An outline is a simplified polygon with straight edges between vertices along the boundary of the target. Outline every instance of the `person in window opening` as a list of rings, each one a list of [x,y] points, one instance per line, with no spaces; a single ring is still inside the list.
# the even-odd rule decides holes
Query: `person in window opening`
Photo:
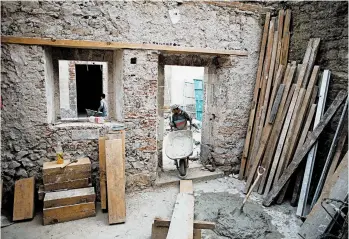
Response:
[[[175,104],[173,106],[172,104],[170,108],[172,112],[172,119],[170,123],[171,129],[175,128],[175,130],[187,130],[187,121],[191,122],[190,123],[190,126],[197,128],[197,126],[196,125],[192,123],[192,119],[188,114],[188,113],[181,109],[180,109],[179,105]]]
[[[101,97],[100,105],[98,109],[98,112],[101,112],[103,117],[107,117],[108,113],[107,102],[106,104],[105,98],[105,94],[102,94]]]

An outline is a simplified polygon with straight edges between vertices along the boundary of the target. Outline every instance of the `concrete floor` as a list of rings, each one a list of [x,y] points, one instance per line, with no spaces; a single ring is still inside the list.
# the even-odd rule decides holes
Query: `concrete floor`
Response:
[[[1,234],[3,239],[15,239],[19,238],[28,239],[71,239],[82,238],[87,239],[91,238],[96,239],[109,239],[113,238],[124,239],[150,239],[151,235],[151,226],[154,218],[157,217],[171,218],[172,212],[178,191],[180,186],[167,186],[169,187],[153,188],[139,192],[128,193],[126,198],[127,208],[127,218],[125,224],[113,225],[108,225],[108,213],[102,213],[98,205],[96,217],[52,225],[46,226],[41,225],[42,215],[38,214],[32,221],[17,223],[1,229]],[[287,202],[282,205],[277,205],[262,209],[272,218],[271,222],[284,237],[289,239],[298,238],[297,234],[301,221],[295,217],[295,208],[292,208]],[[194,194],[196,199],[199,199],[202,194],[213,192],[218,194],[224,192],[228,193],[232,195],[232,200],[236,200],[236,195],[242,199],[244,195],[242,192],[244,186],[243,182],[233,178],[227,177],[213,180],[194,183]],[[214,231],[203,230],[203,239],[224,238],[216,235]],[[248,203],[261,204],[261,196],[253,192]],[[200,212],[200,219],[205,218],[204,212]]]

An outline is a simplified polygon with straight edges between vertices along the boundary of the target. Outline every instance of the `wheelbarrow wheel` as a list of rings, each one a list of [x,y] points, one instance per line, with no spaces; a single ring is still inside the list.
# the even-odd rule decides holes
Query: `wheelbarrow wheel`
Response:
[[[187,165],[186,160],[188,159],[180,159],[179,162],[179,168],[178,168],[180,176],[185,177],[187,173]]]

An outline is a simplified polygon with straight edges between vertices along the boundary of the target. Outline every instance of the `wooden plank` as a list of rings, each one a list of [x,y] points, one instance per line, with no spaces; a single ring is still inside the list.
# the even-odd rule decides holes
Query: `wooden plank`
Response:
[[[259,129],[260,129],[259,133],[256,134],[260,136],[257,138],[261,138],[261,134],[263,129],[265,125],[267,114],[268,108],[270,108],[269,104],[270,94],[272,86],[275,61],[277,46],[275,43],[277,41],[278,33],[274,32],[273,44],[271,62],[269,70],[268,77],[267,85],[265,93],[263,105],[261,113],[260,121],[260,125]],[[260,186],[261,180],[258,180],[255,187],[254,186],[254,190],[260,192],[258,189],[259,184]],[[264,162],[262,158],[262,164],[264,168],[264,165],[268,164],[268,162]],[[255,151],[258,152],[258,149]],[[263,175],[262,178],[263,180]]]
[[[305,94],[305,89],[301,88],[298,95],[296,105],[294,111],[292,115],[291,121],[284,145],[279,164],[276,174],[275,179],[278,180],[281,174],[288,165],[289,163],[288,156],[292,146],[292,142],[291,140],[294,133],[296,122],[296,117],[300,110],[302,102],[303,102]],[[285,191],[283,191],[280,198],[280,194],[279,196],[278,203],[281,203],[283,200]]]
[[[91,177],[91,171],[78,171],[76,172],[72,171],[68,171],[68,172],[60,174],[46,175],[43,176],[43,180],[44,184],[61,183],[67,181],[80,179],[89,178]]]
[[[66,189],[72,189],[88,187],[90,182],[90,178],[83,178],[85,179],[80,179],[67,181],[59,183],[45,184],[44,183],[44,187],[45,191],[52,191]]]
[[[45,162],[43,165],[43,175],[52,175],[65,173],[74,172],[82,172],[91,171],[91,163],[89,158],[82,158],[78,159],[78,162],[70,164],[64,168],[60,168],[65,165],[66,165],[71,161],[69,160],[64,160],[64,164],[57,164],[56,161],[49,162]]]
[[[108,212],[109,224],[121,223],[125,222],[126,218],[125,188],[125,163],[123,159],[122,144],[122,140],[118,139],[111,140],[105,140],[106,156],[106,169],[107,183],[108,205]]]
[[[269,123],[272,124],[274,123],[276,116],[278,110],[280,105],[283,93],[285,86],[284,84],[281,84],[277,93],[276,96],[275,100],[272,107],[271,106],[271,110],[269,118]]]
[[[346,98],[348,94],[344,91],[340,91],[335,99],[330,106],[318,125],[317,126],[312,133],[310,133],[301,149],[297,152],[295,154],[292,161],[283,174],[277,182],[264,200],[263,203],[264,206],[270,206],[274,200],[278,195],[284,186],[297,168],[299,164],[303,159],[304,157],[315,143],[320,134],[332,118]]]
[[[285,13],[283,9],[280,9],[278,15],[278,25],[277,23],[278,38],[276,60],[276,62],[275,69],[279,69],[280,62],[280,58],[282,49],[282,39],[283,31],[284,21],[284,17]],[[277,72],[276,71],[274,77],[276,80],[276,76]]]
[[[192,180],[180,180],[180,192],[183,193],[193,193],[193,185]]]
[[[54,192],[49,192],[45,194],[44,203],[44,208],[58,207],[63,206],[72,205],[81,203],[94,202],[96,197],[95,192],[93,187],[88,187],[90,188],[82,188],[64,191]]]
[[[167,239],[176,239],[180,238],[191,239],[193,238],[193,229],[194,207],[194,198],[193,194],[185,193],[179,193],[176,201],[167,237]]]
[[[166,239],[168,232],[169,228],[167,227],[160,227],[156,226],[153,222],[152,227],[152,239]],[[199,229],[194,229],[193,232],[193,239],[201,239],[201,230]]]
[[[317,147],[317,143],[316,142],[308,154],[307,158],[304,176],[303,175],[303,180],[297,208],[296,215],[300,217],[308,213],[306,210],[307,199],[309,194],[310,185],[310,181],[311,181]],[[330,71],[325,70],[322,77],[320,89],[319,94],[319,98],[317,106],[317,109],[314,122],[314,129],[318,125],[323,114],[326,100],[329,83],[330,75]]]
[[[107,209],[107,193],[106,174],[106,162],[105,145],[106,137],[100,137],[98,143],[99,141],[99,162],[100,182],[100,191],[101,209],[103,210]]]
[[[317,81],[319,66],[314,66],[312,73],[312,75],[308,85],[304,99],[301,99],[301,106],[297,108],[299,108],[298,112],[296,112],[292,118],[293,123],[292,126],[294,127],[290,127],[290,132],[292,132],[290,139],[289,145],[286,149],[286,154],[285,158],[286,166],[289,164],[298,144],[297,144],[300,134],[302,127],[303,122],[306,115],[306,111],[308,108],[312,95],[315,84]],[[281,203],[283,200],[286,193],[288,186],[288,182],[287,184],[283,190],[284,191],[280,194],[278,202]]]
[[[314,112],[310,112],[316,99],[318,91],[318,87],[314,85],[314,87],[311,99],[309,103],[310,106],[307,113],[308,117],[301,136],[299,141],[298,144],[296,151],[302,146],[305,140],[307,135],[310,128],[310,125],[314,117],[316,108],[316,103],[315,105]],[[290,204],[293,206],[296,206],[298,202],[299,196],[300,191],[304,173],[305,171],[305,163],[302,163],[299,167],[294,185],[294,187]],[[309,115],[312,114],[312,116]],[[311,119],[308,118],[310,117]]]
[[[279,163],[280,158],[283,148],[286,137],[291,120],[292,115],[296,105],[296,102],[297,98],[292,96],[292,100],[290,106],[289,106],[285,121],[282,128],[281,135],[280,135],[277,147],[273,161],[266,186],[264,194],[266,197],[269,192],[272,185],[273,181],[277,181],[278,178],[275,177],[275,180],[274,177],[276,172],[277,166],[281,164],[282,162]],[[299,89],[295,89],[295,90],[294,94],[298,94]]]
[[[284,81],[286,82],[285,87],[285,88],[283,96],[278,113],[277,114],[276,121],[273,128],[273,125],[267,124],[265,128],[263,130],[263,136],[261,142],[261,144],[258,150],[258,152],[252,164],[250,172],[247,179],[246,185],[243,193],[247,193],[250,186],[251,186],[254,175],[255,174],[260,161],[263,156],[268,143],[268,150],[270,150],[269,143],[270,143],[269,139],[271,134],[272,136],[271,138],[272,140],[277,137],[278,133],[276,132],[283,120],[282,119],[282,114],[289,91],[296,67],[294,61],[290,71],[289,72],[288,76],[284,76],[288,79]]]
[[[262,135],[264,121],[262,120],[263,110],[266,106],[263,105],[263,104],[265,100],[265,94],[267,89],[268,83],[268,76],[270,65],[273,45],[275,21],[275,17],[271,19],[269,27],[268,40],[266,55],[266,58],[264,62],[263,74],[261,80],[261,90],[259,98],[259,100],[257,108],[257,113],[255,121],[255,125],[256,127],[254,131],[253,132],[252,138],[253,142],[250,158],[253,159],[255,158],[258,151],[259,146]]]
[[[279,178],[280,174],[283,170],[286,164],[285,163],[285,157],[289,143],[289,141],[290,135],[292,131],[291,130],[293,121],[292,120],[295,114],[295,113],[300,106],[302,102],[305,92],[304,88],[299,90],[298,89],[296,84],[296,87],[292,97],[291,105],[290,106],[292,106],[292,102],[296,102],[294,107],[291,111],[291,107],[289,109],[287,114],[290,112],[291,121],[289,127],[287,130],[285,142],[283,144],[283,150],[281,151],[281,155],[276,173],[275,178],[274,180]],[[273,154],[269,153],[267,157],[271,158],[273,157],[269,157]],[[279,136],[280,135],[276,136],[279,137]]]
[[[198,54],[221,55],[228,55],[247,56],[248,52],[244,50],[220,50],[204,48],[182,47],[162,45],[133,43],[111,42],[80,40],[59,39],[45,38],[22,37],[6,36],[1,36],[1,43],[17,44],[30,45],[38,45],[58,47],[78,48],[93,49],[113,50],[118,49],[132,49],[153,50],[157,50],[162,52],[171,53]]]
[[[276,58],[278,42],[278,31],[275,31],[274,34],[273,44],[271,60],[269,72],[268,77],[268,81],[270,78],[271,82],[271,86],[275,85],[274,84],[275,79],[274,78],[274,71],[279,71],[277,70],[279,69],[275,68],[276,62]],[[268,99],[269,101],[269,96]]]
[[[291,17],[291,10],[287,9],[286,12],[286,16],[285,16],[283,33],[282,46],[282,50],[280,60],[280,64],[285,65],[287,64],[288,60],[288,55],[290,36],[290,32],[289,32]]]
[[[247,161],[248,161],[249,153],[251,152],[250,145],[252,145],[251,137],[253,129],[255,118],[258,99],[260,86],[260,82],[263,65],[264,58],[265,52],[265,47],[267,42],[268,30],[270,18],[270,13],[267,13],[265,22],[264,27],[260,52],[259,58],[259,62],[257,72],[256,81],[252,103],[250,113],[248,127],[242,156],[240,169],[239,176],[240,181],[244,178],[247,165],[249,165]]]
[[[308,86],[308,80],[311,73],[312,73],[315,61],[319,47],[320,43],[320,38],[314,38],[312,42],[312,49],[311,53],[306,70],[304,77],[304,79],[302,83],[302,87],[304,87],[304,88]]]
[[[35,179],[36,178],[32,177],[31,178],[21,179],[16,181],[15,184],[14,195],[13,216],[13,221],[17,221],[21,220],[30,219],[34,217],[34,203]]]
[[[270,120],[270,116],[272,111],[272,109],[274,109],[275,115],[276,117],[276,111],[278,110],[273,108],[277,106],[279,105],[277,103],[276,105],[274,101],[277,94],[278,92],[279,94],[280,87],[279,87],[281,83],[282,77],[284,74],[285,68],[283,65],[280,65],[279,70],[278,68],[277,73],[275,76],[275,80],[272,93],[270,99],[270,106],[272,106],[268,108],[268,111],[266,119],[267,119],[269,123],[273,123],[274,122]],[[279,77],[280,75],[281,77]],[[278,103],[280,103],[279,101]],[[282,96],[282,93],[281,94]],[[281,98],[280,99],[281,101]]]
[[[343,127],[347,127],[347,125],[344,125],[345,117],[347,116],[348,110],[348,99],[347,99],[345,104],[339,121],[336,130],[334,137],[331,144],[329,152],[326,159],[324,167],[323,167],[321,175],[319,181],[317,182],[317,186],[312,200],[311,207],[313,207],[319,198],[325,182],[326,176],[328,172],[336,146],[338,141],[338,137],[339,133]]]
[[[90,202],[88,203],[84,203],[66,206],[43,209],[43,224],[46,225],[69,221],[76,220],[93,216],[97,215],[96,214],[95,208],[95,204],[94,202]]]
[[[211,230],[215,229],[215,222],[210,222],[204,221],[194,220],[194,224],[193,225],[194,229],[211,229]],[[171,222],[171,220],[170,219],[160,218],[155,218],[153,224],[158,227],[169,227]]]

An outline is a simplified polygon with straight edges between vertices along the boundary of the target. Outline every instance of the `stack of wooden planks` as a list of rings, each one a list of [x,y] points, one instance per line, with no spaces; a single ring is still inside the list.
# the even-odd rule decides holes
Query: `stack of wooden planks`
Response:
[[[88,187],[90,182],[91,176],[91,163],[89,158],[79,158],[78,162],[69,164],[71,162],[68,160],[64,160],[64,164],[57,164],[55,161],[43,163],[43,175],[44,191],[52,191],[64,189],[72,189],[79,188]]]
[[[51,192],[46,193],[44,200],[43,219],[43,224],[45,225],[74,220],[80,219],[96,215],[95,206],[95,193],[93,187],[89,187],[87,188],[82,188],[63,191]]]
[[[265,167],[265,172],[258,183],[257,189],[258,193],[263,194],[265,199],[263,204],[268,206],[275,200],[282,204],[292,175],[297,174],[292,182],[293,196],[293,205],[297,205],[298,199],[303,204],[308,196],[310,181],[316,153],[316,139],[310,137],[318,137],[318,136],[337,110],[344,101],[346,96],[345,92],[340,92],[328,112],[324,116],[324,109],[330,75],[330,70],[324,70],[321,77],[319,66],[315,65],[315,61],[320,43],[320,38],[313,38],[309,40],[301,65],[294,62],[288,63],[288,51],[290,35],[291,10],[280,10],[277,18],[267,13],[262,38],[256,82],[246,138],[240,167],[239,180],[246,179],[245,194],[255,179],[258,166]],[[326,164],[326,171],[318,187],[319,195],[326,178],[326,174],[330,167],[330,160]],[[309,150],[307,165],[303,164],[299,165]],[[339,125],[341,129],[345,117],[343,112],[343,119]],[[334,153],[334,148],[329,152],[331,159]],[[338,144],[334,141],[333,145]]]
[[[154,222],[152,226],[152,239],[165,239],[180,238],[197,239],[201,239],[201,229],[215,229],[215,223],[211,222],[198,221],[194,221],[194,206],[193,185],[191,180],[180,180],[180,192],[177,196],[175,207],[173,213],[171,220],[165,219],[155,218]]]
[[[101,208],[104,210],[108,209],[109,224],[125,223],[126,219],[125,182],[125,130],[118,130],[108,134],[104,137],[99,137],[99,155],[100,177]]]
[[[70,163],[70,160],[65,160],[64,164],[58,164],[55,162],[46,162],[43,166],[43,178],[45,194],[44,197],[43,224],[45,225],[75,220],[96,215],[95,206],[95,195],[94,188],[90,187],[91,173],[91,163],[89,158],[80,158],[74,163]]]

